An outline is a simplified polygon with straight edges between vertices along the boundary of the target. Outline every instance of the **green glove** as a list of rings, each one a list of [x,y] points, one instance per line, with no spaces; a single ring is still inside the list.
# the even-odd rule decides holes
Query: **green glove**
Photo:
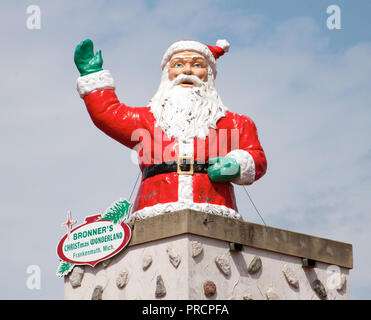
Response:
[[[235,159],[226,157],[215,157],[217,158],[210,159],[209,162],[210,165],[207,171],[210,179],[215,182],[227,182],[239,176],[240,172],[240,165]]]
[[[93,43],[90,39],[86,39],[78,44],[75,50],[74,61],[79,71],[81,76],[83,76],[103,70],[102,68],[103,62],[102,55],[100,50],[94,54]]]

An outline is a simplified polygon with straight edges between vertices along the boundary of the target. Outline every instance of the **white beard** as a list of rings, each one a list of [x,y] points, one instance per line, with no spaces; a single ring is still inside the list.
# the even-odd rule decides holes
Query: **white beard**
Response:
[[[184,78],[182,74],[172,81],[168,80],[168,66],[166,66],[163,71],[161,82],[158,90],[154,96],[150,101],[149,105],[156,120],[156,127],[160,127],[167,134],[169,138],[177,138],[183,141],[188,141],[196,137],[204,139],[209,135],[209,128],[216,128],[216,124],[219,119],[224,116],[227,109],[222,102],[215,88],[213,76],[209,69],[209,81],[203,82],[193,75],[191,78],[195,84],[193,88],[184,88],[177,84]]]

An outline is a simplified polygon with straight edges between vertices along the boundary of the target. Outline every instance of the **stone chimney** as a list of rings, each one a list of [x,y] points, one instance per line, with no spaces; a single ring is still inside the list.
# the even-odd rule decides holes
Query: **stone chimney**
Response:
[[[349,272],[353,267],[352,245],[344,243],[243,221],[189,210],[178,211],[134,222],[133,233],[129,246],[120,253],[108,260],[101,262],[93,268],[89,266],[76,266],[70,274],[65,277],[64,294],[65,299],[116,299],[120,300],[147,299],[197,300],[242,299],[248,300],[275,299],[305,300],[318,299],[349,299]]]

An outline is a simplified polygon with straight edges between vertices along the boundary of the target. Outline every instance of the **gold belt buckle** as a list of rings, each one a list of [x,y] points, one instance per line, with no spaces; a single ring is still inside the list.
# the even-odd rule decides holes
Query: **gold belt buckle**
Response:
[[[194,172],[194,161],[193,157],[189,156],[180,156],[178,157],[177,166],[177,173],[180,175],[192,175]],[[181,169],[181,165],[190,165],[190,167],[189,171],[184,171]],[[189,162],[186,161],[189,160]]]

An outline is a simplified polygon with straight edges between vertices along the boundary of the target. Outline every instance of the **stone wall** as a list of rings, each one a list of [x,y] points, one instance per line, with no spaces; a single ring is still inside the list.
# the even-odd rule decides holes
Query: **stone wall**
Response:
[[[303,258],[313,259],[304,255],[287,254],[282,243],[280,252],[254,247],[243,243],[251,240],[241,239],[237,242],[219,239],[228,236],[228,224],[231,219],[192,212],[183,212],[147,219],[134,225],[133,236],[130,246],[120,253],[108,260],[100,263],[93,268],[89,266],[75,267],[71,274],[65,277],[65,299],[224,299],[349,299],[349,271],[352,267],[352,254],[351,245],[314,237],[297,234],[300,239],[306,239],[322,246],[321,241],[325,241],[327,250],[318,255],[313,267],[303,267]],[[224,234],[216,234],[208,226],[208,237],[192,229],[190,221],[206,219],[216,222],[219,227],[224,221]],[[238,233],[243,234],[242,228],[252,228],[250,223],[239,221],[233,221],[239,229]],[[267,238],[270,230],[265,229],[261,236]],[[301,241],[294,245],[305,248],[306,243]],[[286,247],[292,250],[294,244],[287,243]],[[261,243],[259,237],[255,234],[256,242]],[[285,238],[284,230],[279,230],[280,234]],[[332,258],[338,265],[331,263]],[[339,264],[339,256],[343,259]],[[179,234],[173,231],[177,229]],[[313,248],[312,252],[318,252]]]

